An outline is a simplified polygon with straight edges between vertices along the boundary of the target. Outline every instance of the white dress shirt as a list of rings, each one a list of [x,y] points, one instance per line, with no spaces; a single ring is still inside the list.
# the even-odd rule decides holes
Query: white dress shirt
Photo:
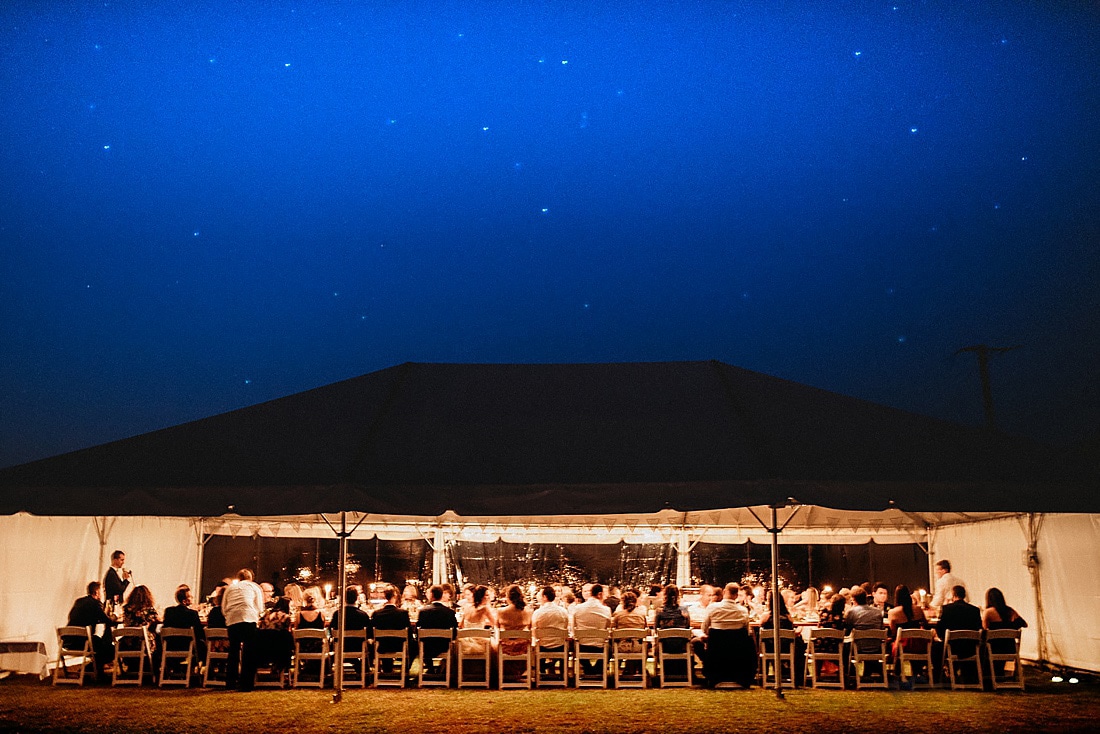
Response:
[[[244,622],[258,623],[264,611],[264,596],[262,588],[257,584],[251,581],[237,580],[225,589],[221,605],[227,627]]]

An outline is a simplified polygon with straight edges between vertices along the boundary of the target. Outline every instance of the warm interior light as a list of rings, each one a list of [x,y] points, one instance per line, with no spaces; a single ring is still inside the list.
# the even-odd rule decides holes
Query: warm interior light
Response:
[[[1074,677],[1072,677],[1067,681],[1072,684],[1076,684],[1079,682],[1078,678]]]
[[[1060,676],[1055,675],[1057,676],[1052,676],[1051,681],[1051,682],[1056,683],[1058,683],[1063,682],[1063,678]]]

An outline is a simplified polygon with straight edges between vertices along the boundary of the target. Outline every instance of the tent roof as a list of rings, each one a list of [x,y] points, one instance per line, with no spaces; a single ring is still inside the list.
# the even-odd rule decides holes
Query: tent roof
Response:
[[[786,500],[841,509],[872,511],[894,506],[907,511],[1015,512],[1020,511],[1098,512],[1094,478],[1047,447],[866,402],[712,361],[708,362],[538,365],[406,364],[224,414],[0,471],[0,512],[69,515],[297,515],[348,510],[389,515],[438,516],[448,511],[477,516],[587,515],[706,510],[772,504]]]

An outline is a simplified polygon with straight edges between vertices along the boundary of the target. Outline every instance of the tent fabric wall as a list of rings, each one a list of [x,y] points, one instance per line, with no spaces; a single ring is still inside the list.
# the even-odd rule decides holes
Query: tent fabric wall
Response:
[[[56,627],[65,624],[67,612],[76,598],[85,594],[88,581],[102,579],[113,550],[122,548],[127,554],[127,567],[133,571],[137,583],[149,586],[160,609],[174,604],[174,593],[179,584],[188,583],[194,588],[198,580],[198,541],[194,522],[186,518],[127,517],[103,518],[54,516],[46,517],[18,514],[0,517],[0,568],[5,569],[3,579],[4,592],[0,597],[0,639],[44,641],[52,660],[56,655]],[[104,528],[105,543],[101,551],[97,521]]]
[[[1045,659],[1052,664],[1096,671],[1100,670],[1100,618],[1092,612],[1099,600],[1100,570],[1095,561],[1100,557],[1100,514],[1043,514],[981,521],[938,528],[932,533],[931,554],[934,560],[951,560],[953,572],[966,582],[971,603],[984,607],[985,590],[995,586],[1003,591],[1007,600],[1029,623],[1022,636],[1022,656],[1032,660]],[[1033,533],[1038,562],[1038,577],[1043,609],[1041,619],[1036,602],[1036,593],[1028,564],[1029,536]],[[1040,651],[1040,633],[1045,644]]]

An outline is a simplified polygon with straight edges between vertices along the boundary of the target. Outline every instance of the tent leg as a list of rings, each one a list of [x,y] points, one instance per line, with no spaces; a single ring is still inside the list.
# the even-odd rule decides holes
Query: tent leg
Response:
[[[334,664],[333,686],[334,690],[332,702],[337,703],[342,702],[343,692],[344,652],[344,640],[347,614],[346,603],[346,591],[347,581],[346,566],[348,542],[348,535],[346,521],[346,511],[342,511],[339,535],[339,572],[337,608],[341,609],[339,620],[337,638],[337,649]]]
[[[777,507],[771,506],[771,527],[767,530],[772,534],[771,554],[772,592],[771,619],[773,626],[773,660],[775,679],[775,691],[778,699],[785,699],[782,689],[779,605],[778,558],[778,535],[780,531],[777,520]],[[792,668],[792,677],[796,674]]]

